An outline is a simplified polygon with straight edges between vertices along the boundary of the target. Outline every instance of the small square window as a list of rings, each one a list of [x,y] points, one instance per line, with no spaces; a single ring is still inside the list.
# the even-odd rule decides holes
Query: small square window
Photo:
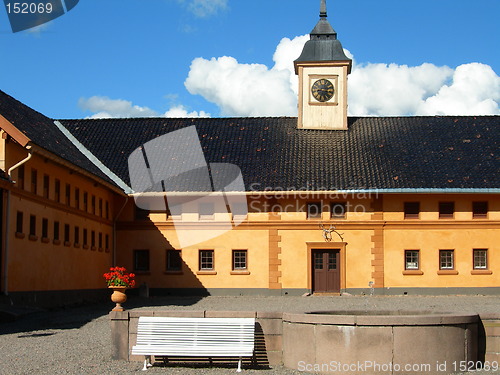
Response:
[[[209,270],[214,270],[214,250],[200,250],[199,253],[199,269],[200,271]]]
[[[140,272],[148,272],[150,269],[150,255],[149,250],[134,250],[133,254],[134,256],[134,270]]]
[[[182,262],[181,251],[179,250],[167,250],[166,269],[168,271],[181,271],[182,269]]]
[[[419,219],[420,209],[420,202],[404,202],[404,218],[407,219]]]
[[[454,268],[454,250],[440,250],[439,253],[439,257],[440,257],[439,261],[440,269],[443,270],[453,270]]]
[[[473,218],[476,219],[486,219],[488,216],[488,202],[486,201],[479,201],[477,202],[473,202],[472,204]]]
[[[336,202],[331,204],[331,218],[334,219],[345,219],[346,217],[347,210],[347,206],[346,202]]]
[[[238,270],[247,270],[248,266],[247,263],[247,250],[233,250],[233,270],[237,271]]]
[[[318,202],[314,202],[316,203],[308,203],[307,206],[307,218],[310,219],[321,219],[322,215],[322,204]]]
[[[488,253],[487,249],[473,249],[473,269],[484,270],[488,269],[487,253]]]
[[[455,210],[455,206],[454,202],[439,202],[439,218],[442,219],[453,219]]]
[[[408,270],[418,270],[420,269],[419,262],[419,257],[420,251],[418,250],[405,250],[405,269]]]

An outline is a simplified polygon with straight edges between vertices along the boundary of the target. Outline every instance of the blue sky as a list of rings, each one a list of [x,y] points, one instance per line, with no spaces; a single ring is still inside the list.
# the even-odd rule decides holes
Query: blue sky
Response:
[[[59,118],[104,117],[182,115],[238,116],[294,115],[294,75],[290,76],[290,65],[306,38],[295,39],[310,32],[318,20],[319,0],[83,0],[65,15],[37,29],[18,33],[11,33],[5,8],[0,9],[0,89],[50,117]],[[350,113],[357,115],[469,114],[499,114],[500,90],[500,52],[498,47],[500,0],[379,0],[327,0],[328,18],[343,45],[354,56],[356,69],[350,77]],[[270,93],[275,87],[280,95]],[[281,53],[274,55],[279,45]]]

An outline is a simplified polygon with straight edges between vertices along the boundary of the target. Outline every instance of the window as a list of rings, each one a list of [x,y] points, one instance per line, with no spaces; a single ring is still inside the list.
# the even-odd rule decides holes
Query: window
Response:
[[[321,219],[322,212],[322,208],[321,203],[308,203],[307,206],[307,218],[310,219]]]
[[[150,261],[149,250],[134,250],[133,254],[134,258],[134,271],[143,272],[148,272],[150,269]]]
[[[59,241],[60,239],[60,223],[57,221],[55,221],[54,224],[53,233],[53,237],[54,241]]]
[[[79,188],[75,188],[75,206],[78,210],[80,207],[80,192]]]
[[[98,235],[98,245],[99,251],[102,251],[103,250],[102,246],[103,248],[103,236],[101,232],[99,232]]]
[[[98,215],[102,217],[103,217],[103,203],[102,198],[99,198],[98,205],[99,211]]]
[[[43,194],[44,198],[48,199],[49,197],[49,193],[50,181],[49,176],[45,174],[43,178]]]
[[[64,244],[67,246],[71,245],[70,244],[70,226],[69,224],[65,224],[64,227]]]
[[[440,270],[453,270],[454,268],[454,250],[440,250],[439,253],[439,265]]]
[[[200,271],[207,270],[214,270],[214,250],[200,250],[199,253],[199,269]]]
[[[30,215],[30,219],[29,234],[31,236],[36,236],[36,216],[34,215]]]
[[[65,192],[66,202],[65,200],[66,205],[70,206],[71,204],[71,188],[69,184],[66,184]]]
[[[247,270],[247,250],[233,250],[232,254],[232,258],[233,270],[237,271],[238,270]]]
[[[455,207],[454,202],[439,202],[439,218],[442,219],[452,219],[454,216]]]
[[[419,250],[405,250],[405,269],[408,270],[419,270]]]
[[[35,194],[37,194],[37,170],[33,169],[32,168],[31,175],[31,192]]]
[[[47,239],[48,241],[48,219],[44,218],[42,220],[42,240]]]
[[[75,246],[79,246],[80,240],[80,228],[77,226],[75,226],[74,237],[74,244]]]
[[[419,219],[420,209],[420,202],[404,202],[404,219]]]
[[[346,202],[336,202],[331,204],[331,218],[334,219],[344,219],[346,218],[347,206]]]
[[[84,192],[83,197],[83,210],[86,212],[88,212],[88,193],[86,192]]]
[[[105,203],[105,218],[108,219],[109,219],[109,203],[107,200]]]
[[[83,230],[83,244],[84,248],[88,248],[88,231],[85,227]]]
[[[105,237],[105,249],[107,253],[109,250],[109,234],[106,234]]]
[[[55,201],[60,203],[61,201],[60,189],[61,183],[60,185],[60,180],[56,179],[55,182]]]
[[[17,180],[18,186],[19,188],[24,189],[25,187],[25,170],[24,165],[21,165],[18,169],[18,175]]]
[[[473,269],[478,270],[484,270],[488,269],[487,256],[487,249],[473,249]]]
[[[168,271],[181,271],[182,269],[182,264],[181,251],[179,250],[167,250],[166,269]]]
[[[199,219],[202,220],[213,220],[214,218],[214,211],[215,211],[213,203],[200,203],[199,208]]]
[[[16,232],[19,233],[23,233],[23,213],[19,211],[18,210],[16,217]]]
[[[95,231],[91,231],[91,250],[95,250],[96,248],[95,249],[96,244],[95,237]]]
[[[95,216],[96,212],[96,198],[93,194],[91,198],[92,214],[94,214]]]
[[[479,201],[477,202],[473,202],[472,205],[473,218],[476,219],[486,219],[488,215],[488,202],[486,201]]]

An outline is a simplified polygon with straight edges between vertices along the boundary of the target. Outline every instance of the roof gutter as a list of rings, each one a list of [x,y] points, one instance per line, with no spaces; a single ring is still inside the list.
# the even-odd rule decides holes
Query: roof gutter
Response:
[[[254,196],[281,195],[285,196],[308,195],[329,195],[366,194],[456,194],[500,194],[500,188],[412,188],[405,189],[359,189],[337,190],[318,190],[314,191],[302,190],[294,190],[288,191],[280,190],[258,191],[231,191],[227,192],[223,191],[205,192],[207,191],[187,192],[144,192],[140,193],[136,192],[128,194],[133,197],[155,197],[168,195],[169,196],[197,196],[209,194],[215,196],[232,196],[239,195]]]

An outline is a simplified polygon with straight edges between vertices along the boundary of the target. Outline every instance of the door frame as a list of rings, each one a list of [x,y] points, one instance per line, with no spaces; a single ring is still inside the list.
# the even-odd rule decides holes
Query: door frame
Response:
[[[341,292],[346,289],[346,257],[345,255],[347,242],[306,242],[307,248],[307,288],[312,294],[313,274],[314,271],[312,267],[312,249],[322,249],[339,250],[340,254],[340,290]]]

